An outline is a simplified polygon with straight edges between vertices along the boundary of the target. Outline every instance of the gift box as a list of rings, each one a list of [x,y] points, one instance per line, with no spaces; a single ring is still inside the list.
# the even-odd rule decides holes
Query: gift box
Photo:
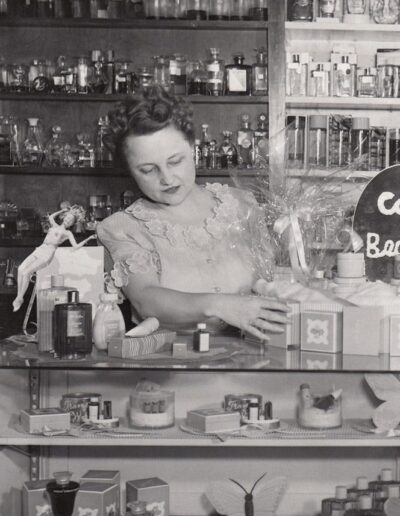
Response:
[[[240,416],[238,412],[227,412],[221,409],[200,409],[198,410],[187,411],[187,415],[186,422],[189,427],[201,432],[220,432],[238,429],[240,426]]]
[[[383,316],[383,309],[379,306],[345,306],[343,309],[343,353],[354,355],[368,355],[377,356],[380,352],[380,345],[382,333],[381,327]]]
[[[126,482],[126,502],[127,504],[134,501],[141,501],[146,502],[146,507],[148,511],[153,511],[158,516],[169,516],[169,485],[164,481],[156,477],[151,478],[131,480]]]
[[[288,304],[290,311],[287,315],[290,317],[291,323],[283,326],[285,332],[279,333],[269,333],[268,335],[269,339],[267,344],[270,346],[280,347],[281,348],[286,349],[291,346],[296,346],[300,345],[300,303],[295,301],[289,301]]]
[[[95,483],[109,485],[116,485],[118,488],[118,496],[117,515],[119,516],[120,512],[120,502],[121,498],[120,489],[120,481],[121,483],[120,472],[117,470],[89,470],[81,477],[80,482],[83,483]]]
[[[48,479],[25,482],[22,489],[22,516],[53,516],[53,513],[51,509],[50,499],[46,490],[46,485],[52,480]]]
[[[23,430],[29,433],[42,433],[44,428],[47,428],[51,430],[70,430],[70,413],[58,407],[53,408],[35,409],[25,410],[21,410],[20,415],[20,423]]]
[[[303,351],[301,353],[301,369],[312,370],[324,370],[341,369],[343,360],[342,359],[342,354],[338,353],[323,353]]]
[[[301,303],[301,351],[311,351],[329,353],[337,353],[342,351],[343,342],[342,337],[343,313],[343,306],[335,303],[328,304],[314,303]]]
[[[74,507],[73,516],[119,516],[119,498],[120,486],[115,484],[109,485],[110,484],[95,481],[97,482],[88,482],[82,483],[76,497]]]
[[[172,350],[172,345],[176,337],[176,332],[162,330],[158,330],[152,334],[144,337],[121,337],[111,338],[108,347],[108,355],[112,357],[123,358],[134,358],[139,356],[152,354],[162,349],[171,352]]]
[[[390,355],[396,357],[400,356],[400,315],[390,315],[389,318],[390,324],[389,329],[390,327],[389,333]]]

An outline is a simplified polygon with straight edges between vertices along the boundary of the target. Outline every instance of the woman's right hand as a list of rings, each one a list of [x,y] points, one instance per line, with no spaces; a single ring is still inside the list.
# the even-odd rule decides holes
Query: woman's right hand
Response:
[[[269,340],[268,335],[263,332],[280,333],[284,331],[283,325],[290,324],[291,321],[287,314],[290,310],[288,305],[274,298],[262,296],[250,295],[220,294],[215,300],[215,315],[230,325],[237,327],[246,332],[254,336],[263,340]]]

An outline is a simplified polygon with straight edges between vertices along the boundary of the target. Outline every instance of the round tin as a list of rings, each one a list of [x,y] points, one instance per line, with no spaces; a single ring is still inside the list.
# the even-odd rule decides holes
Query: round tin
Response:
[[[69,393],[63,395],[61,401],[60,405],[63,410],[70,412],[71,420],[71,424],[81,425],[88,416],[88,405],[91,398],[98,398],[100,406],[102,396],[98,393]]]

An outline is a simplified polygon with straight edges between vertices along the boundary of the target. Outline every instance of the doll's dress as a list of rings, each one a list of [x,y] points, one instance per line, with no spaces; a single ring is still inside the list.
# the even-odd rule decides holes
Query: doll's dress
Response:
[[[249,293],[256,277],[256,269],[251,240],[250,222],[257,204],[253,196],[247,192],[214,182],[203,187],[213,194],[215,204],[212,215],[200,225],[191,225],[172,223],[162,218],[162,214],[143,199],[139,199],[123,211],[113,214],[98,225],[97,230],[98,238],[108,251],[113,263],[111,275],[117,287],[124,287],[128,282],[129,274],[142,274],[151,271],[157,271],[160,286],[178,291],[196,293]],[[132,319],[136,322],[141,319],[133,312]]]

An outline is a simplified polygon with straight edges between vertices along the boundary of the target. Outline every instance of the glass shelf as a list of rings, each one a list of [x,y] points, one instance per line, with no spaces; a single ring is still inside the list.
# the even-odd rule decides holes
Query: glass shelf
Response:
[[[371,98],[349,97],[333,97],[287,96],[286,99],[286,106],[290,113],[290,109],[335,109],[358,110],[380,110],[393,111],[400,110],[400,98],[379,98],[375,97]]]
[[[388,355],[368,356],[319,353],[302,351],[297,347],[292,347],[288,350],[242,339],[237,334],[227,336],[212,336],[211,349],[218,348],[219,353],[215,355],[202,355],[197,359],[175,359],[167,352],[158,354],[156,358],[142,357],[138,359],[123,359],[108,357],[106,353],[94,350],[91,356],[73,360],[53,358],[49,353],[38,353],[36,343],[23,343],[25,339],[6,339],[0,342],[0,369],[41,369],[50,370],[54,369],[73,370],[158,370],[181,371],[225,371],[306,372],[371,372],[400,371],[400,357],[392,357]],[[176,341],[191,343],[191,336],[179,335]]]

